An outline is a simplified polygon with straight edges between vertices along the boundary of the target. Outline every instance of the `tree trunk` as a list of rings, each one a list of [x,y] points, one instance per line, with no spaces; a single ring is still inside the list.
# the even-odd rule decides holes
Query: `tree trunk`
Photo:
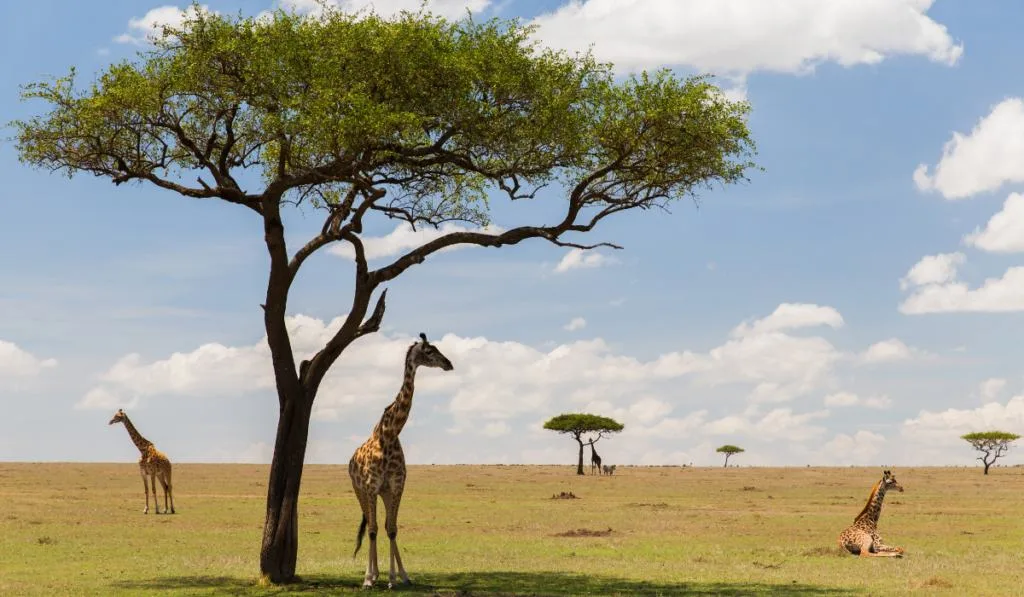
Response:
[[[726,454],[725,458],[725,462],[723,466],[723,468],[727,468],[728,464],[729,454]]]
[[[298,515],[297,508],[313,400],[303,394],[295,396],[286,396],[279,418],[273,458],[269,477],[266,519],[260,557],[261,572],[274,584],[292,582],[295,578],[298,543]]]
[[[584,445],[581,439],[578,436],[576,439],[579,445],[578,465],[577,474],[580,475],[584,475]]]
[[[989,473],[989,469],[991,465],[991,463],[983,461],[984,467],[984,475],[988,475]]]

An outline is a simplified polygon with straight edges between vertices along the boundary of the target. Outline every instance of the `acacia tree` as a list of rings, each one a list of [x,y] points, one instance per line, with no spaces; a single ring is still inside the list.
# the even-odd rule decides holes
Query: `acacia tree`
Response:
[[[584,244],[575,237],[620,212],[661,208],[706,186],[743,181],[754,148],[746,125],[747,103],[728,101],[705,76],[679,80],[666,70],[616,80],[610,68],[589,56],[550,51],[528,41],[532,30],[513,21],[449,21],[420,12],[385,19],[373,14],[356,16],[330,9],[313,19],[278,10],[265,19],[212,15],[197,7],[181,27],[167,27],[151,49],[106,68],[90,86],[76,88],[73,67],[67,76],[25,85],[21,96],[48,104],[46,113],[14,123],[19,156],[26,164],[68,174],[85,173],[123,183],[149,183],[190,199],[226,201],[261,223],[270,266],[262,307],[278,397],[279,417],[270,472],[260,564],[263,575],[275,584],[294,580],[298,544],[297,507],[311,411],[319,387],[329,368],[357,338],[378,331],[385,313],[384,285],[439,251],[458,244],[500,247],[534,239],[569,248],[620,247],[606,242]],[[335,242],[348,243],[355,257],[352,295],[347,317],[328,343],[312,355],[293,355],[286,316],[289,292],[308,257]],[[448,232],[372,270],[368,264],[362,232],[369,219],[385,217],[408,223],[413,228],[460,221],[477,229]],[[523,210],[536,201],[559,204],[560,213],[549,223],[489,229],[489,202],[503,197],[520,206],[520,221],[534,221]],[[320,232],[289,252],[281,214],[290,207],[323,217]]]
[[[990,466],[999,458],[1003,456],[1011,446],[1012,442],[1020,438],[1020,435],[1001,431],[989,431],[985,432],[975,432],[966,434],[960,437],[969,443],[976,450],[983,454],[976,459],[983,461],[984,469],[984,475],[988,475]]]
[[[577,475],[584,475],[583,457],[584,451],[584,442],[582,438],[583,434],[596,434],[587,443],[595,443],[607,434],[620,432],[625,426],[610,418],[596,415],[581,413],[560,414],[550,419],[544,423],[544,429],[552,430],[562,434],[571,435],[577,442],[579,446]]]
[[[725,461],[723,467],[727,467],[730,456],[741,453],[745,451],[744,449],[734,445],[727,444],[720,447],[716,449],[716,452],[725,454]]]

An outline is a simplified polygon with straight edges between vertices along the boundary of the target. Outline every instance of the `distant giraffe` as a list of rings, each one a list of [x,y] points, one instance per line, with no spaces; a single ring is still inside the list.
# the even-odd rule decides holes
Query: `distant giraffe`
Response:
[[[353,488],[362,510],[362,520],[359,527],[354,557],[358,552],[368,526],[369,544],[368,562],[363,587],[372,587],[379,575],[377,553],[377,496],[380,496],[386,511],[385,526],[390,542],[389,588],[395,584],[395,566],[406,584],[411,583],[402,563],[396,541],[397,531],[397,517],[406,479],[406,466],[403,450],[399,441],[399,435],[408,419],[412,403],[416,369],[420,366],[434,367],[451,372],[453,364],[433,345],[428,342],[425,334],[420,333],[421,341],[409,346],[405,360],[403,384],[395,400],[385,408],[382,416],[369,437],[354,453],[348,466]]]
[[[898,483],[894,475],[889,470],[885,470],[881,480],[875,483],[864,507],[855,519],[854,523],[840,534],[838,541],[840,546],[853,554],[863,557],[902,557],[904,549],[900,547],[888,546],[883,543],[877,531],[877,526],[884,498],[887,491],[893,489],[900,492],[904,491],[902,485]]]
[[[591,448],[592,455],[591,456],[591,471],[593,475],[596,471],[599,474],[601,471],[601,458],[596,452],[594,445],[594,440],[590,440],[589,444]]]
[[[142,436],[136,429],[123,410],[119,409],[108,424],[123,423],[133,442],[141,454],[139,464],[146,494],[146,503],[144,514],[149,512],[149,498],[150,486],[152,490],[155,513],[160,514],[158,498],[156,490],[156,481],[159,480],[164,490],[165,506],[164,513],[175,514],[171,478],[171,464],[167,456],[155,448],[154,444]],[[168,500],[170,505],[168,511]]]

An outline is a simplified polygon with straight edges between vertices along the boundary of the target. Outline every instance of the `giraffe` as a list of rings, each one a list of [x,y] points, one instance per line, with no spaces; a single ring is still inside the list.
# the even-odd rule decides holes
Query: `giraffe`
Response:
[[[600,456],[596,452],[594,445],[594,441],[592,438],[589,442],[592,451],[591,462],[591,471],[593,475],[596,470],[599,474],[601,471],[601,460]]]
[[[904,548],[884,545],[877,531],[877,525],[885,495],[888,490],[893,489],[900,492],[905,491],[890,470],[885,470],[881,479],[874,484],[864,507],[855,519],[853,524],[841,533],[838,540],[840,546],[853,554],[863,557],[902,557]]]
[[[142,436],[136,429],[124,411],[120,408],[107,425],[123,423],[133,442],[141,453],[139,464],[146,494],[146,505],[143,513],[148,515],[150,486],[152,490],[155,513],[160,514],[156,483],[159,479],[164,491],[165,505],[164,514],[175,514],[171,481],[171,464],[167,456],[155,448],[154,444]],[[168,511],[168,499],[170,504]],[[147,474],[149,478],[147,483]]]
[[[377,539],[377,495],[381,497],[385,510],[385,527],[390,544],[389,588],[394,587],[396,566],[405,584],[411,583],[402,563],[396,541],[397,531],[397,517],[406,479],[405,457],[399,439],[399,435],[409,417],[414,391],[414,380],[417,368],[421,366],[439,368],[445,371],[453,371],[453,365],[435,346],[429,343],[425,334],[420,332],[421,342],[415,342],[408,349],[405,360],[403,383],[394,401],[387,406],[370,436],[354,453],[349,463],[349,473],[353,488],[362,510],[362,518],[358,531],[354,558],[360,549],[364,533],[368,530],[369,539],[368,560],[363,586],[372,587],[378,578]]]

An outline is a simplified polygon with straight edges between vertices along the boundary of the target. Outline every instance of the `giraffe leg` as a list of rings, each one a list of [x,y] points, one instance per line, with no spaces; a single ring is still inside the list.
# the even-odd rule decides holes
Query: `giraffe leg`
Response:
[[[149,487],[147,479],[145,472],[142,472],[141,476],[144,483],[144,487],[146,503],[145,508],[143,513],[148,515],[149,509]]]
[[[378,529],[376,512],[377,500],[376,495],[370,495],[366,501],[364,511],[366,512],[367,524],[367,529],[369,538],[368,553],[368,562],[363,584],[363,588],[372,588],[377,579],[379,574],[377,548],[377,533]]]
[[[404,481],[388,493],[384,491],[381,495],[386,511],[385,528],[389,538],[390,548],[389,588],[393,587],[395,582],[396,563],[398,572],[405,584],[409,585],[411,582],[402,563],[397,542],[397,518],[404,486]]]
[[[174,515],[175,511],[173,496],[173,487],[171,481],[172,477],[170,468],[169,467],[166,473],[165,492],[166,496],[169,496],[170,504],[170,513]],[[166,503],[165,505],[165,513],[166,511]]]
[[[902,557],[904,553],[904,549],[901,547],[885,545],[879,541],[876,541],[875,546],[876,551],[881,555],[892,557]]]
[[[170,484],[166,477],[162,475],[160,478],[160,482],[163,489],[165,505],[164,512],[166,514],[170,513],[174,514],[173,503],[170,499]],[[169,507],[169,503],[171,504]]]
[[[157,491],[157,477],[155,471],[150,474],[150,485],[152,489],[153,498],[155,514],[161,514],[159,507],[159,503]]]

